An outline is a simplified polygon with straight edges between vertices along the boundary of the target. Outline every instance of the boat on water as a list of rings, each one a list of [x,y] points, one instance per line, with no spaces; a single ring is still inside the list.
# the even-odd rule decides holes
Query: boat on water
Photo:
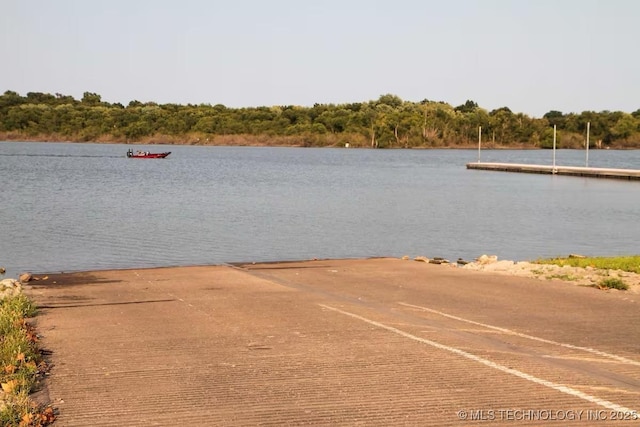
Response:
[[[130,158],[164,158],[168,156],[171,152],[154,153],[143,151],[138,151],[134,152],[131,148],[127,152],[127,157]]]

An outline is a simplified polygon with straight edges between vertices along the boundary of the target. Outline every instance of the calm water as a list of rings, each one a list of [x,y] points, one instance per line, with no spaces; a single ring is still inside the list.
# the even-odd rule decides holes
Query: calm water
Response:
[[[472,259],[484,253],[497,254],[499,258],[523,260],[574,253],[609,255],[640,253],[640,182],[465,170],[465,163],[478,160],[476,150],[382,150],[157,146],[133,146],[151,151],[173,151],[165,160],[125,159],[126,145],[0,142],[0,265],[8,269],[5,277],[14,277],[22,271],[42,272],[323,258],[419,255]],[[640,168],[640,151],[589,151],[589,166],[597,167]],[[552,151],[482,151],[482,161],[551,164]],[[556,155],[557,164],[585,166],[585,152],[561,149]]]

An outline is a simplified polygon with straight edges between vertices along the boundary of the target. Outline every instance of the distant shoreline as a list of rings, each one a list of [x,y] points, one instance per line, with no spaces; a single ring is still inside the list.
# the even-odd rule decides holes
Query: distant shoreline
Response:
[[[419,102],[405,101],[393,94],[382,95],[376,100],[343,104],[315,104],[311,107],[290,105],[232,108],[219,104],[183,105],[133,101],[127,104],[103,102],[99,94],[86,91],[80,100],[61,94],[30,92],[24,97],[13,91],[6,91],[0,98],[0,140],[92,142],[101,143],[124,141],[123,143],[232,146],[282,146],[376,148],[476,148],[480,139],[484,148],[565,148],[582,149],[586,144],[594,148],[640,148],[640,110],[631,113],[606,111],[600,112],[564,113],[553,110],[538,118],[511,111],[508,106],[488,111],[471,100],[457,106],[425,99]]]
[[[350,145],[346,148],[344,144],[314,145],[306,145],[300,142],[300,137],[271,137],[263,135],[240,135],[236,138],[228,134],[223,138],[217,137],[212,140],[204,141],[198,138],[186,136],[185,138],[161,136],[157,138],[148,137],[137,141],[125,141],[106,138],[92,141],[73,140],[52,135],[43,135],[27,138],[12,134],[0,132],[0,141],[6,142],[55,143],[74,143],[116,145],[114,144],[131,145],[161,145],[194,146],[247,147],[281,147],[304,148],[344,148],[393,150],[404,149],[428,150],[432,149],[477,150],[478,144],[462,144],[435,146],[387,147],[372,147],[364,145]],[[552,150],[550,148],[521,144],[507,145],[488,143],[480,145],[482,150]],[[636,150],[640,148],[628,147],[610,147],[599,149],[591,146],[589,150]],[[563,148],[557,149],[570,150],[584,150],[584,148]]]

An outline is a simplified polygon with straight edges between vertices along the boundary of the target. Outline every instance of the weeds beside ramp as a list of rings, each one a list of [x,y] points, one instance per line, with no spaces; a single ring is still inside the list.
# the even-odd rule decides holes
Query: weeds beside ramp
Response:
[[[44,349],[51,351],[52,368],[43,393],[59,410],[58,426],[251,425],[475,425],[479,423],[549,425],[611,423],[613,418],[628,418],[621,425],[636,425],[640,403],[640,308],[635,296],[616,291],[608,292],[561,283],[495,275],[395,259],[370,259],[108,271],[52,275],[27,290],[41,308],[36,320]]]

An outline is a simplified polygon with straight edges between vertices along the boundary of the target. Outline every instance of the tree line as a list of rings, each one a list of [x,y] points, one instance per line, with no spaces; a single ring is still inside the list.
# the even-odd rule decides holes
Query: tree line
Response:
[[[469,147],[477,145],[481,127],[483,146],[501,148],[551,148],[553,143],[553,125],[557,130],[557,148],[584,148],[586,141],[586,127],[590,122],[590,148],[640,148],[640,109],[630,113],[615,111],[568,113],[552,110],[540,118],[512,112],[507,106],[487,112],[471,99],[456,107],[446,103],[427,100],[416,102],[404,101],[396,95],[386,94],[375,100],[345,104],[316,104],[311,107],[289,105],[242,108],[229,108],[219,104],[182,105],[132,101],[127,105],[104,102],[98,93],[85,92],[79,101],[68,95],[30,92],[23,96],[13,91],[6,91],[0,98],[0,140],[19,140],[235,145],[345,146],[383,148],[414,148]]]

